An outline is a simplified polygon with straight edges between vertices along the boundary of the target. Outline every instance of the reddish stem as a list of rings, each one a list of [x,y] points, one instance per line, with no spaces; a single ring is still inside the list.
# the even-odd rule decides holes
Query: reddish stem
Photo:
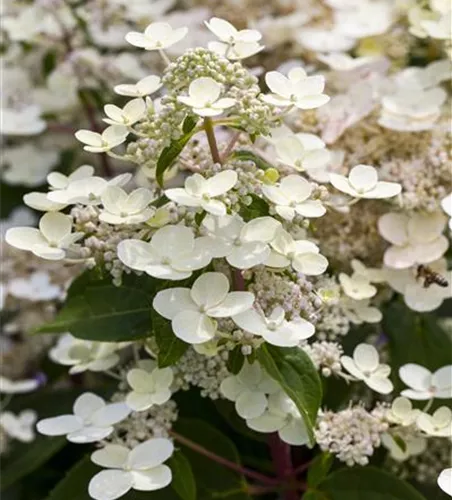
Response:
[[[275,469],[276,474],[281,481],[289,481],[293,476],[294,470],[292,462],[290,445],[282,441],[276,433],[274,433],[269,436],[268,441],[272,459]],[[286,491],[283,494],[284,500],[299,500],[295,485],[294,488]]]
[[[269,477],[260,473],[246,468],[236,463],[217,455],[209,450],[185,437],[171,430],[170,434],[175,440],[196,452],[201,454],[218,463],[230,469],[268,485],[274,486],[279,484],[280,481],[276,478]]]

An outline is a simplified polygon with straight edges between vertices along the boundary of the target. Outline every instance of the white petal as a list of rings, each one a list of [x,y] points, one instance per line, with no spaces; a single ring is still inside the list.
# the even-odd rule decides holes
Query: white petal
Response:
[[[127,372],[127,381],[131,388],[137,391],[145,393],[149,390],[153,389],[149,386],[152,382],[150,375],[147,371],[138,368],[134,368]]]
[[[435,372],[432,377],[432,385],[436,387],[438,390],[445,389],[449,389],[449,392],[452,391],[452,365],[448,365],[441,368]]]
[[[358,165],[353,167],[349,175],[349,181],[351,185],[354,189],[360,193],[368,191],[372,189],[377,185],[378,179],[378,175],[376,170],[374,167],[366,165]]]
[[[89,130],[80,130],[75,133],[75,137],[81,142],[90,146],[97,147],[101,147],[102,145],[102,139],[100,134],[98,133],[93,132]]]
[[[187,253],[194,248],[194,239],[193,232],[190,228],[182,226],[177,226],[169,225],[157,230],[154,234],[151,241],[152,248],[160,255],[166,255],[173,258],[177,255]]]
[[[229,376],[222,381],[220,385],[220,390],[224,397],[231,401],[235,401],[244,389],[244,385],[241,382],[238,377],[234,376]]]
[[[80,419],[73,415],[63,415],[61,416],[44,419],[38,422],[36,427],[38,431],[42,434],[50,436],[58,436],[67,434],[82,428],[83,425]]]
[[[225,193],[231,189],[236,184],[238,177],[236,172],[232,170],[225,170],[206,180],[205,189],[208,194],[212,197],[218,196]]]
[[[190,290],[186,288],[170,288],[159,292],[158,292],[153,301],[153,308],[162,316],[168,319],[173,319],[178,312],[188,310],[197,310],[198,308],[191,297]]]
[[[133,489],[140,491],[153,491],[164,488],[170,484],[172,479],[172,473],[170,468],[164,464],[144,471],[133,471],[131,472],[133,479]]]
[[[125,401],[128,407],[137,412],[144,411],[150,408],[154,403],[153,393],[138,392],[132,391],[126,397]]]
[[[97,411],[105,406],[105,401],[100,397],[92,393],[88,392],[78,397],[74,404],[73,409],[74,414],[78,417],[84,420],[89,418]]]
[[[237,247],[233,246],[232,249],[226,259],[230,265],[239,269],[248,269],[257,265],[264,263],[270,255],[270,248],[266,243],[260,242],[249,242]]]
[[[165,190],[165,195],[171,200],[177,203],[185,206],[194,207],[200,206],[201,198],[196,197],[188,193],[185,189],[181,188],[174,188]]]
[[[207,212],[213,215],[218,216],[222,216],[226,215],[227,211],[225,204],[221,201],[219,200],[211,199],[207,200],[201,199],[200,202],[202,208]]]
[[[221,85],[212,78],[208,77],[201,77],[191,82],[189,88],[189,94],[192,99],[197,103],[197,107],[204,107],[205,104],[215,102],[219,98],[221,91]]]
[[[206,315],[196,311],[183,311],[176,315],[172,322],[173,331],[176,336],[187,343],[196,344],[202,343],[212,339],[215,335],[216,329],[216,323],[207,316]]]
[[[106,470],[98,473],[89,481],[88,492],[91,498],[95,500],[114,500],[124,495],[132,488],[133,482],[133,478],[131,472],[120,470]]]
[[[233,316],[251,308],[254,302],[254,294],[249,292],[230,292],[221,303],[207,310],[207,314],[211,317],[221,318]]]
[[[250,428],[259,432],[268,433],[274,432],[278,430],[284,426],[287,420],[282,416],[273,414],[269,412],[265,412],[264,414],[260,416],[255,418],[247,419],[246,423]]]
[[[304,178],[299,175],[289,175],[283,178],[280,185],[282,190],[291,200],[300,202],[306,200],[310,195],[312,191],[311,184]]]
[[[237,31],[235,27],[227,21],[220,18],[214,17],[209,20],[210,21],[205,21],[205,24],[210,31],[217,36],[220,40],[225,41],[229,41],[231,37],[234,39],[237,33]]]
[[[229,289],[229,282],[224,274],[215,272],[209,272],[203,274],[196,280],[191,289],[191,297],[198,306],[203,307],[207,310],[221,303],[227,296]]]
[[[280,73],[276,71],[272,71],[265,74],[265,81],[267,85],[270,90],[278,95],[282,96],[289,99],[291,92],[291,87],[290,83],[286,77]]]
[[[450,496],[452,496],[452,468],[448,468],[448,469],[443,470],[440,474],[437,480],[437,482],[439,486],[444,492]]]
[[[427,391],[431,385],[432,378],[432,374],[429,370],[424,367],[420,365],[414,364],[407,364],[402,366],[399,370],[399,375],[402,381],[408,386],[418,391]]]
[[[246,242],[255,241],[267,243],[271,241],[275,236],[276,232],[282,225],[275,219],[268,216],[256,218],[245,224],[240,235],[242,241]]]
[[[90,457],[92,462],[102,467],[111,468],[116,468],[120,469],[125,466],[130,451],[127,447],[115,444],[108,444],[103,448],[95,451]]]
[[[129,467],[135,470],[143,470],[152,468],[162,464],[169,458],[171,457],[174,451],[173,443],[169,439],[163,438],[152,438],[138,445],[130,452],[128,462]]]
[[[125,403],[111,403],[100,409],[96,411],[93,415],[91,419],[93,425],[98,426],[104,427],[111,426],[125,419],[130,414],[130,410]]]
[[[408,235],[407,230],[409,218],[405,214],[393,213],[392,212],[383,215],[378,221],[378,229],[382,237],[394,245],[403,245],[407,243],[408,239]]]
[[[353,358],[356,364],[360,370],[364,372],[369,371],[371,372],[376,370],[379,365],[379,356],[377,351],[373,345],[363,343],[358,345],[355,349],[353,354]]]
[[[305,253],[303,254],[298,254],[293,258],[292,264],[293,268],[299,272],[303,273],[307,275],[311,275],[316,276],[324,273],[328,266],[328,261],[323,255],[314,253]]]
[[[243,391],[237,398],[235,407],[237,412],[241,417],[246,419],[255,418],[261,416],[264,412],[267,407],[267,399],[264,393],[259,392]]]
[[[67,206],[66,204],[59,203],[49,200],[46,193],[36,192],[31,192],[24,195],[23,200],[26,205],[36,210],[43,211],[57,211],[61,210]]]
[[[262,335],[262,331],[267,328],[266,322],[265,321],[261,314],[260,314],[254,309],[251,308],[243,312],[233,316],[232,318],[236,325],[248,332],[252,333],[256,335]]]
[[[138,271],[144,271],[146,267],[158,261],[158,257],[150,243],[138,240],[131,239],[127,240],[124,240],[120,242],[117,248],[117,254],[120,261],[127,266]]]
[[[381,394],[389,394],[394,389],[392,382],[388,378],[378,377],[371,377],[365,379],[365,383],[373,390]]]
[[[78,444],[83,444],[97,442],[102,440],[109,436],[113,432],[114,428],[112,426],[108,427],[86,426],[79,430],[70,433],[67,436],[68,441]]]
[[[72,222],[71,218],[66,215],[59,213],[50,212],[45,214],[39,221],[39,228],[44,237],[50,242],[59,243],[63,239],[68,236],[71,232],[72,226]]]
[[[425,244],[434,240],[443,232],[447,220],[444,214],[440,212],[437,212],[432,214],[417,213],[412,216],[408,222],[408,234],[411,242],[416,243]]]
[[[300,419],[293,419],[290,423],[278,431],[281,440],[293,446],[299,446],[307,444],[309,442],[309,438],[302,420]]]
[[[342,365],[348,372],[359,380],[363,380],[364,376],[361,370],[356,366],[355,362],[351,357],[347,356],[342,356],[340,359]]]

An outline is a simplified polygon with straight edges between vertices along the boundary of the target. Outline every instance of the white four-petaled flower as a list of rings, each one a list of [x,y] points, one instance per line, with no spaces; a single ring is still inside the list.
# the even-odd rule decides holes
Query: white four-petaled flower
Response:
[[[155,75],[150,75],[140,80],[135,84],[121,84],[114,87],[114,90],[117,94],[130,97],[145,97],[152,94],[161,88],[163,84],[162,83],[160,77]]]
[[[158,292],[153,301],[153,307],[159,314],[168,319],[172,320],[172,329],[176,336],[188,343],[195,344],[202,343],[214,338],[217,328],[216,318],[232,317],[250,308],[254,301],[254,295],[249,292],[229,292],[229,282],[225,275],[217,272],[208,272],[200,276],[194,283],[191,289],[185,288],[171,288]]]
[[[314,276],[322,274],[328,266],[328,262],[326,258],[320,254],[318,246],[312,242],[307,240],[294,240],[288,232],[281,228],[277,230],[275,237],[270,243],[272,250],[265,264],[270,267],[283,268],[290,265],[297,271],[304,274]]]
[[[150,360],[141,360],[136,368],[133,368],[127,372],[127,380],[132,390],[127,394],[125,402],[133,411],[143,411],[154,405],[160,405],[168,401],[171,396],[171,392],[170,387],[173,380],[173,370],[169,367],[161,369],[157,367],[156,363]]]
[[[27,250],[40,257],[49,260],[59,260],[65,258],[67,249],[83,236],[83,233],[72,233],[72,221],[69,216],[56,212],[48,212],[39,220],[39,229],[27,227],[22,227],[12,228],[7,231],[5,238],[6,242],[11,245],[22,250]]]
[[[149,24],[143,33],[135,32],[128,32],[125,38],[127,42],[137,47],[143,48],[146,50],[163,50],[177,43],[185,37],[188,32],[188,28],[185,27],[174,29],[168,24],[163,22],[158,22]]]
[[[330,181],[333,186],[340,191],[349,195],[355,198],[376,199],[380,199],[393,197],[397,195],[401,192],[401,185],[397,183],[391,182],[378,181],[378,174],[374,167],[366,165],[358,165],[353,167],[347,177],[335,173],[330,174]]]
[[[137,98],[130,101],[122,108],[112,104],[108,104],[104,106],[104,111],[108,118],[104,118],[103,121],[110,125],[127,126],[131,126],[144,117],[146,110],[146,102],[141,98]]]
[[[325,167],[330,159],[330,153],[325,147],[325,143],[319,138],[312,134],[297,134],[291,136],[280,138],[275,141],[275,148],[278,161],[299,171],[308,171]]]
[[[192,229],[180,225],[176,226],[166,226],[159,229],[154,233],[150,242],[134,239],[122,240],[117,247],[117,254],[122,263],[132,269],[145,272],[151,276],[162,279],[181,280],[190,277],[193,271],[204,267],[210,263],[212,256],[205,238],[195,238]]]
[[[261,312],[251,309],[232,317],[233,321],[242,329],[255,335],[262,336],[264,340],[271,344],[278,346],[296,346],[302,341],[314,335],[315,329],[313,324],[301,318],[290,321],[285,320],[285,311],[280,307],[276,307],[268,318]]]
[[[28,443],[32,442],[35,437],[34,429],[37,418],[36,412],[32,410],[24,410],[16,415],[11,412],[7,411],[0,413],[0,427],[8,436],[21,442]]]
[[[280,390],[278,384],[266,374],[257,362],[251,364],[246,361],[240,371],[237,375],[232,375],[223,380],[220,386],[220,390],[224,397],[235,403],[235,408],[237,412],[242,418],[249,419],[258,417],[262,415],[266,409],[268,404],[267,395],[275,393]]]
[[[441,406],[431,415],[422,411],[417,419],[417,427],[428,436],[452,438],[452,413],[451,409],[445,406]]]
[[[311,184],[305,179],[298,175],[288,175],[281,180],[279,186],[273,185],[263,185],[262,190],[264,194],[271,202],[275,204],[275,211],[284,219],[288,221],[292,221],[296,214],[309,218],[315,218],[320,217],[326,213],[326,209],[322,204],[320,200],[309,200],[312,190]]]
[[[188,96],[177,96],[178,101],[192,108],[193,112],[204,117],[210,117],[220,115],[227,109],[235,105],[236,100],[231,98],[221,98],[222,86],[212,78],[208,77],[201,77],[191,82],[188,89]]]
[[[153,198],[153,194],[149,189],[143,188],[139,188],[128,194],[121,188],[117,186],[109,186],[102,192],[101,199],[104,209],[99,216],[100,220],[114,225],[119,224],[137,224],[145,221],[151,218],[155,211],[154,207],[148,207]]]
[[[312,109],[317,108],[327,103],[330,98],[325,94],[323,94],[325,83],[324,77],[320,75],[308,76],[303,68],[299,67],[290,70],[287,77],[276,71],[268,72],[265,77],[267,85],[273,93],[262,96],[266,102],[275,106],[282,107],[294,106],[300,109]]]
[[[163,438],[152,438],[135,446],[132,450],[121,445],[110,444],[92,454],[91,459],[95,464],[108,469],[98,473],[91,479],[88,489],[89,495],[96,500],[114,500],[124,495],[132,489],[140,491],[154,491],[166,487],[172,481],[172,473],[170,468],[163,464],[174,453],[174,446],[170,440]]]
[[[448,399],[452,398],[452,365],[447,365],[437,370],[433,373],[426,368],[417,364],[410,363],[402,366],[399,370],[399,375],[402,381],[410,388],[402,391],[401,395],[413,400],[429,400],[434,398],[443,399]]]
[[[87,443],[99,441],[110,435],[114,429],[113,425],[125,419],[131,413],[129,407],[124,403],[116,403],[106,404],[102,398],[92,393],[87,392],[78,397],[75,402],[73,408],[73,414],[69,414],[41,420],[37,423],[37,430],[42,434],[50,436],[55,436],[66,435],[67,439],[74,443]]]
[[[128,134],[128,129],[123,125],[111,125],[104,130],[101,134],[90,130],[78,130],[75,134],[76,139],[85,144],[84,150],[94,153],[100,153],[109,151],[115,147],[125,142]]]
[[[378,352],[372,345],[366,344],[359,344],[355,349],[353,353],[353,358],[346,356],[341,356],[341,362],[343,366],[348,372],[359,380],[362,380],[368,387],[377,392],[383,394],[389,394],[393,389],[393,385],[389,378],[391,370],[390,366],[385,364],[380,364]]]

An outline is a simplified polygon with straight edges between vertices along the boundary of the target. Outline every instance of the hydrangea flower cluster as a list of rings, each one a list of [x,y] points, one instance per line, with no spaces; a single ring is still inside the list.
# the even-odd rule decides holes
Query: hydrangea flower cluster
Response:
[[[25,144],[36,173],[21,172],[24,150],[13,144],[7,151],[5,181],[42,189],[24,194],[24,204],[41,214],[37,228],[15,223],[4,232],[6,244],[43,263],[41,270],[13,279],[2,276],[6,310],[13,311],[11,298],[53,304],[50,317],[30,320],[40,332],[60,333],[47,354],[87,388],[58,416],[26,409],[16,414],[5,410],[11,395],[39,390],[40,383],[27,369],[0,377],[0,393],[5,394],[0,413],[0,433],[26,443],[34,441],[34,427],[45,436],[65,436],[72,444],[95,444],[88,461],[102,468],[85,485],[94,500],[116,500],[133,490],[149,492],[171,487],[185,500],[180,485],[196,472],[186,459],[194,452],[250,478],[248,493],[280,493],[285,500],[297,499],[349,467],[370,465],[377,447],[398,463],[421,460],[429,441],[452,439],[452,367],[449,336],[441,337],[443,358],[419,362],[421,354],[404,346],[424,341],[426,316],[452,297],[452,271],[448,269],[452,180],[448,178],[447,81],[450,77],[451,62],[442,56],[421,68],[400,64],[412,49],[396,57],[381,45],[384,34],[401,44],[400,25],[414,37],[433,39],[438,53],[451,53],[446,25],[451,13],[439,0],[425,6],[395,7],[388,1],[325,0],[320,10],[279,16],[284,40],[295,44],[305,61],[293,60],[276,68],[266,60],[269,19],[257,19],[254,25],[237,27],[217,16],[206,21],[203,36],[163,16],[173,2],[155,2],[155,18],[142,30],[128,31],[128,25],[144,23],[139,2],[106,7],[107,25],[112,18],[111,33],[98,29],[98,5],[79,7],[57,3],[54,13],[46,1],[6,17],[5,29],[9,42],[40,41],[45,49],[55,35],[67,43],[44,85],[31,102],[5,97],[6,136],[34,136],[52,126],[52,115],[65,115],[79,146],[99,163],[50,173],[60,151],[45,141]],[[184,434],[184,391],[210,399],[243,434],[267,439],[276,477],[268,477],[217,454]],[[294,465],[290,447],[306,446],[306,454],[334,459],[341,468],[312,485],[298,478],[311,464]],[[394,332],[392,309],[410,314],[412,331]],[[109,101],[98,116],[92,111],[98,88],[108,87]],[[450,468],[437,474],[438,486],[450,495]],[[86,381],[110,378],[116,388],[105,391]],[[121,36],[119,63],[111,52],[118,32]],[[60,280],[50,280],[45,267],[61,269]],[[412,175],[407,167],[422,157],[420,171]],[[262,61],[262,68],[246,68],[246,59]],[[102,53],[84,46],[93,42],[108,48]],[[144,70],[146,61],[152,61],[152,75]],[[86,118],[77,115],[78,98]],[[43,106],[44,116],[34,107],[37,100]],[[44,20],[33,27],[35,14]],[[72,36],[83,25],[83,36]]]

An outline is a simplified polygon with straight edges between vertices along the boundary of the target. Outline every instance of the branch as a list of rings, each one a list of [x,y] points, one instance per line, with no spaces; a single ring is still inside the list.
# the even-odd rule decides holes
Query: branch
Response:
[[[281,482],[277,478],[273,478],[252,470],[246,468],[236,463],[217,455],[209,450],[185,437],[180,435],[174,431],[170,431],[170,434],[175,440],[196,452],[203,455],[212,460],[230,469],[268,485],[276,486]]]
[[[208,141],[209,146],[214,163],[219,163],[221,166],[222,161],[219,153],[214,131],[212,120],[211,118],[205,117],[204,120],[204,129],[206,133]]]
[[[279,437],[277,433],[274,433],[269,436],[268,441],[273,463],[275,467],[277,475],[281,481],[288,480],[293,476],[294,471],[292,462],[290,445],[282,441]],[[296,491],[296,484],[294,487],[284,492],[282,498],[285,500],[300,500]]]

